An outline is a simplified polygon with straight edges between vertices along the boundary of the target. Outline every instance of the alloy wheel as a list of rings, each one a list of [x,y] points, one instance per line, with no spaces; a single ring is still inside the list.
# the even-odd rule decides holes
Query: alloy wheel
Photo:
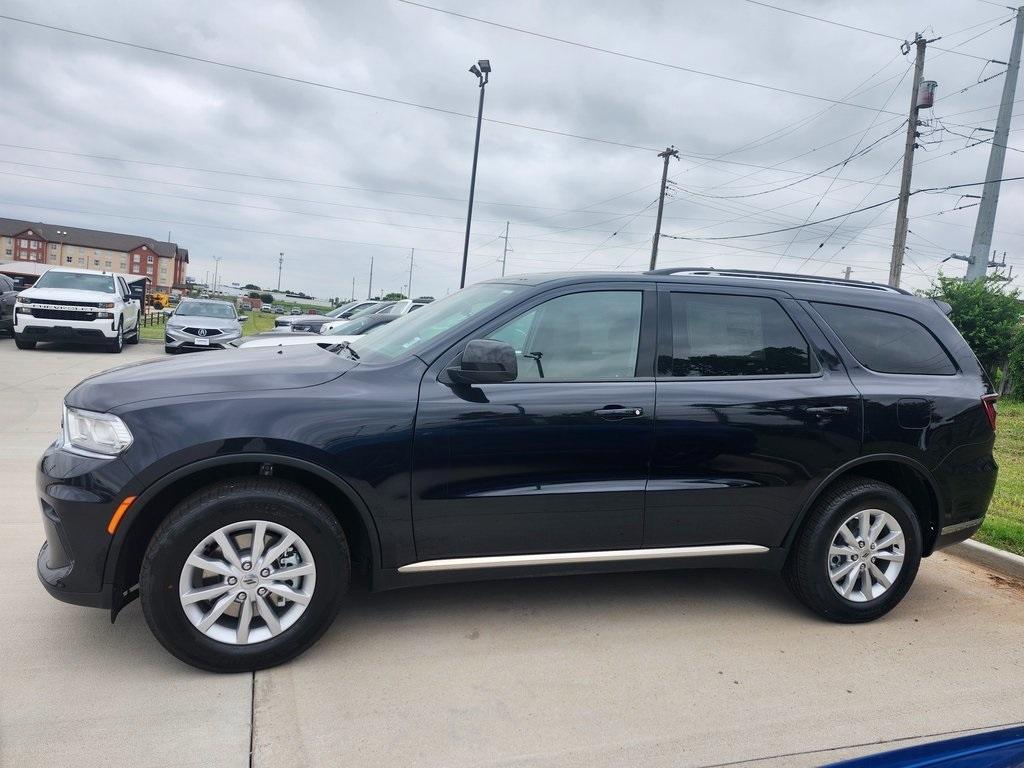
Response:
[[[896,583],[903,566],[906,544],[903,530],[894,517],[881,509],[863,509],[850,516],[840,525],[831,542],[826,566],[830,581],[839,595],[853,602],[865,602],[881,597]]]
[[[288,630],[304,613],[313,596],[316,578],[316,567],[310,549],[298,535],[284,526],[264,520],[250,520],[232,523],[222,527],[205,537],[186,559],[179,579],[179,600],[185,615],[198,630],[213,640],[233,645],[250,645],[268,640]]]

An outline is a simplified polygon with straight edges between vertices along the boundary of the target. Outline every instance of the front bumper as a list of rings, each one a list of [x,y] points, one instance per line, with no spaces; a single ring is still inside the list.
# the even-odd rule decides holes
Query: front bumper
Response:
[[[203,337],[189,333],[181,329],[166,327],[165,332],[165,348],[170,349],[204,350],[215,349],[225,349],[231,347],[241,336],[241,332],[220,333]]]
[[[105,344],[117,338],[116,323],[108,319],[99,319],[91,321],[80,321],[66,320],[44,321],[19,315],[17,322],[12,328],[16,336],[28,341],[70,341],[78,343],[88,343]]]
[[[37,574],[42,584],[53,597],[69,603],[109,609],[112,602],[112,585],[104,577],[112,538],[105,528],[119,503],[128,494],[125,490],[134,475],[122,459],[96,459],[69,453],[54,443],[44,453],[37,467],[37,487],[46,539],[37,558]]]

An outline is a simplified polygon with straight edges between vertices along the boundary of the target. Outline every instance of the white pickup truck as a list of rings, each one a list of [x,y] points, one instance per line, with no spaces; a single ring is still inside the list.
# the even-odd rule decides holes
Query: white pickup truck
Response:
[[[13,329],[17,349],[33,349],[39,341],[55,341],[102,345],[115,354],[121,352],[125,343],[138,343],[141,303],[133,297],[124,278],[118,274],[56,267],[46,271],[33,286],[21,292],[16,299]]]

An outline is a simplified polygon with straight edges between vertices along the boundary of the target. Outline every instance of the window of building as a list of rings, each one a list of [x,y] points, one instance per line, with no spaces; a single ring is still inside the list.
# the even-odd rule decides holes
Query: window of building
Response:
[[[83,265],[85,264],[85,260],[83,256],[79,256],[78,259],[78,261],[79,265]]]
[[[149,264],[153,264],[154,259],[152,254],[148,254],[147,257],[147,263]]]
[[[706,377],[806,375],[817,371],[817,362],[810,352],[808,342],[776,300],[761,297],[674,292],[671,296],[672,332],[672,355],[659,355],[657,375],[672,377]]]
[[[55,252],[57,249],[57,244],[51,242],[50,247],[51,252]]]
[[[71,256],[66,256],[65,259],[65,263],[69,264],[73,263],[73,260]]]
[[[953,362],[937,340],[923,325],[903,315],[857,307],[820,303],[814,303],[814,307],[822,316],[854,357],[865,367],[877,372],[900,374],[950,375],[956,372]]]
[[[98,258],[94,258],[96,259],[93,259],[93,265],[95,266],[99,266],[100,262]]]
[[[105,261],[105,265],[107,268],[111,268],[112,264],[112,262],[109,258]]]
[[[139,264],[141,259],[140,254],[136,253],[137,254],[133,254],[133,263],[138,264]]]
[[[509,343],[515,348],[518,360],[518,381],[627,379],[635,376],[641,319],[642,293],[638,291],[594,291],[567,295],[552,299],[530,310],[496,330],[488,338]]]
[[[11,248],[7,248],[6,250],[5,248],[5,254],[8,256],[12,255],[12,250]]]

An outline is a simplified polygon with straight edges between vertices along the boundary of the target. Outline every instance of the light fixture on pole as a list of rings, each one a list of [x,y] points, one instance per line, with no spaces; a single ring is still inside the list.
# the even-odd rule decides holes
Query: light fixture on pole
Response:
[[[464,247],[460,281],[460,288],[465,287],[472,216],[482,119],[485,91],[491,69],[490,61],[482,58],[477,64],[470,67],[468,71],[477,77],[480,91],[471,176]]]

